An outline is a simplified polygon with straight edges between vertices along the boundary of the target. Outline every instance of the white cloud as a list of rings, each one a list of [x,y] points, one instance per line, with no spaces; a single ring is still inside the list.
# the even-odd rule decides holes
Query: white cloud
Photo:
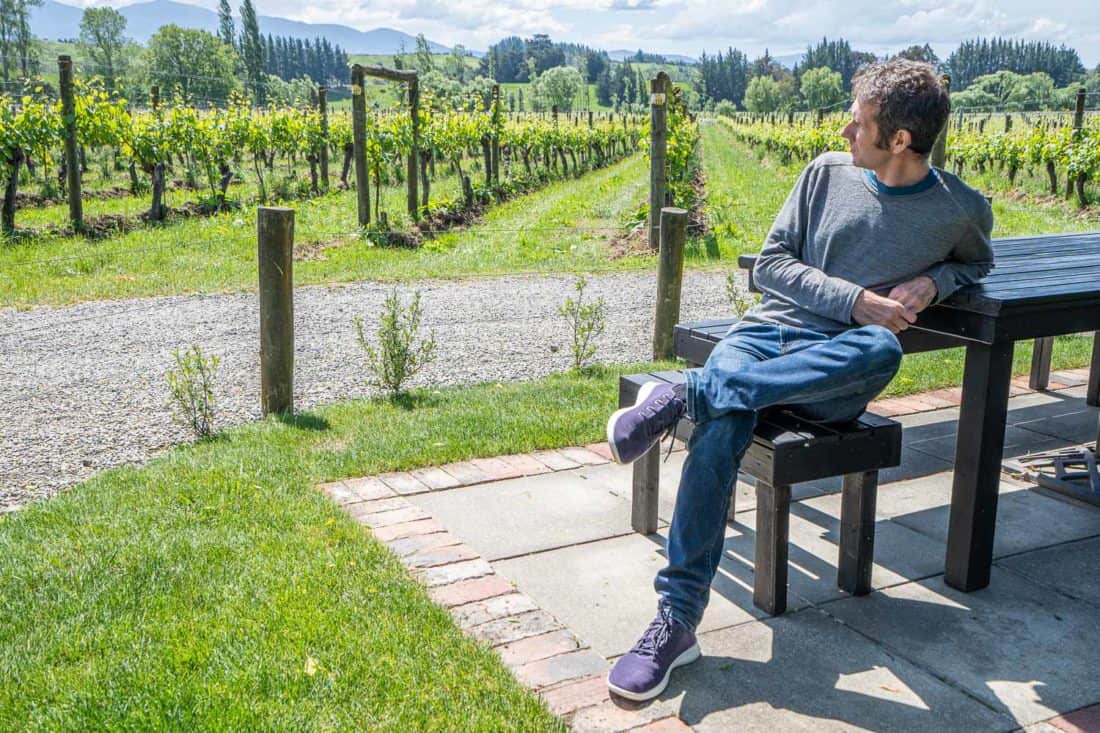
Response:
[[[503,0],[313,0],[309,4],[294,0],[255,0],[259,13],[319,23],[339,23],[363,29],[392,27],[414,35],[421,32],[439,43],[482,49],[504,36],[548,32],[553,38],[606,48],[643,48],[650,51],[694,55],[734,46],[754,57],[768,47],[774,55],[801,51],[824,36],[848,39],[856,49],[882,53],[925,42],[946,54],[964,39],[994,35],[1064,43],[1076,48],[1090,67],[1100,61],[1100,29],[1093,0],[1047,0],[1038,6],[1031,0],[847,0],[828,2],[819,0]],[[217,0],[183,0],[214,8]],[[128,0],[96,0],[118,6]],[[75,4],[91,4],[90,0],[67,0]]]

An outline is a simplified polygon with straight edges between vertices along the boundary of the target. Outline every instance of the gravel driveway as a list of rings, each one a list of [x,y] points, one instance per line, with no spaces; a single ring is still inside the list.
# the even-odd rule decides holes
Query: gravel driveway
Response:
[[[145,461],[171,445],[192,439],[189,431],[174,422],[166,406],[166,373],[172,365],[171,351],[194,344],[222,358],[217,380],[218,428],[259,418],[258,304],[254,294],[154,298],[90,303],[69,307],[0,312],[0,513],[53,494],[108,467]],[[437,333],[437,358],[417,379],[417,383],[451,384],[534,379],[569,368],[569,330],[556,310],[572,292],[573,277],[524,276],[421,284],[424,327]],[[353,316],[359,315],[372,323],[390,286],[371,282],[338,286],[301,287],[295,293],[295,396],[297,409],[373,393],[364,385],[363,356],[354,338]],[[648,360],[650,355],[656,283],[653,273],[590,276],[585,299],[603,296],[608,306],[607,329],[598,344],[597,361],[610,363]],[[682,319],[697,319],[728,314],[723,272],[685,272]]]

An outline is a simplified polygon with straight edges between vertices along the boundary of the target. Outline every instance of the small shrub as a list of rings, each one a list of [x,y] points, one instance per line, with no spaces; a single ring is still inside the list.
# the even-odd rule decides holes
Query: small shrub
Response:
[[[737,318],[742,318],[749,309],[759,302],[759,298],[745,290],[741,286],[736,271],[731,271],[727,274],[726,283],[726,293],[727,299],[731,306],[733,311]]]
[[[173,351],[173,357],[177,366],[166,374],[170,395],[169,404],[175,418],[180,422],[190,427],[199,439],[209,438],[213,433],[215,402],[213,387],[220,359],[214,355],[205,355],[199,346],[194,345],[189,349],[182,352],[178,350]]]
[[[584,290],[588,281],[582,276],[577,276],[574,285],[576,300],[571,297],[558,309],[558,313],[568,321],[572,332],[571,352],[575,369],[582,369],[587,361],[594,356],[596,349],[594,341],[604,332],[606,324],[606,311],[604,299],[601,297],[593,303],[584,303]]]
[[[408,307],[403,306],[395,287],[384,301],[376,334],[378,343],[377,349],[370,343],[364,333],[364,321],[357,316],[354,320],[358,341],[366,355],[369,375],[368,384],[380,388],[393,395],[400,394],[405,383],[435,358],[435,340],[434,333],[422,340],[418,340],[422,315],[419,290],[415,292]]]
[[[722,100],[714,106],[714,113],[719,116],[732,117],[736,114],[736,107],[730,100]]]

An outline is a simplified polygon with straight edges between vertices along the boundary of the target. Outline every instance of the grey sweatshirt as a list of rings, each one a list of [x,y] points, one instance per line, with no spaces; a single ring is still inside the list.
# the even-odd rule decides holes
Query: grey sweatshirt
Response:
[[[983,196],[952,174],[937,168],[935,184],[913,193],[887,193],[864,169],[852,166],[850,153],[824,153],[809,164],[802,173],[771,228],[753,271],[754,282],[764,293],[762,301],[744,316],[745,322],[786,324],[833,335],[856,325],[851,318],[852,308],[864,288],[885,296],[896,285],[923,274],[934,279],[938,303],[960,287],[978,281],[993,268],[993,255],[990,238],[993,220],[991,208]]]

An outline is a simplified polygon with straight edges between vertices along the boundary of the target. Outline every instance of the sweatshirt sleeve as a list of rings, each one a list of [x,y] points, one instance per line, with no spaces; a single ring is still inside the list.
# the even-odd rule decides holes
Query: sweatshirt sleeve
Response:
[[[844,279],[833,277],[803,261],[810,196],[820,170],[815,163],[811,163],[802,173],[775,220],[753,270],[753,279],[756,286],[769,295],[835,321],[846,324],[851,322],[851,311],[863,288]]]
[[[992,210],[988,203],[982,200],[983,206],[976,220],[972,218],[970,226],[952,251],[948,259],[933,266],[923,273],[935,282],[937,291],[934,303],[939,303],[950,296],[961,287],[978,282],[994,268],[994,257],[991,241],[993,218]]]

